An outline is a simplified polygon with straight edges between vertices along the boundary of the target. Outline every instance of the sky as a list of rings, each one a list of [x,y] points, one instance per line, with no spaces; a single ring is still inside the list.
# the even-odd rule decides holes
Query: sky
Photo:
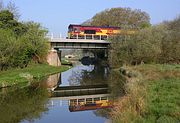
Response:
[[[153,24],[157,24],[165,20],[172,20],[178,16],[180,15],[180,0],[3,0],[5,4],[9,2],[9,1],[13,1],[15,3],[18,8],[21,15],[20,20],[21,21],[32,21],[37,22],[42,24],[42,26],[48,29],[50,33],[58,34],[62,34],[65,38],[67,34],[67,28],[69,24],[80,24],[85,21],[93,17],[95,14],[104,10],[116,7],[128,7],[132,9],[139,9],[146,12],[150,15],[151,20],[149,21]]]

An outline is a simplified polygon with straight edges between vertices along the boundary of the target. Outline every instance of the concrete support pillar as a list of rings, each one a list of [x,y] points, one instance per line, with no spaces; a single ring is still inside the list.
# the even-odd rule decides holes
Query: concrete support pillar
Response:
[[[56,66],[61,66],[61,51],[58,51],[53,49],[51,50],[50,50],[47,57],[47,61],[49,65]]]
[[[105,58],[108,58],[108,51],[109,50],[105,49],[105,53],[104,54]]]
[[[61,83],[61,74],[60,73],[56,73],[58,74],[51,75],[46,79],[42,81],[43,82],[39,84],[42,84],[40,85],[47,88],[51,88],[51,89],[56,87],[60,85]]]

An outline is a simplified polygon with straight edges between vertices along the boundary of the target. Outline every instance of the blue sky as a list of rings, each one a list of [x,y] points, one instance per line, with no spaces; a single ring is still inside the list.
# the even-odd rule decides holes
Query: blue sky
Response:
[[[150,15],[152,24],[156,24],[161,22],[164,20],[171,20],[175,18],[179,15],[180,15],[180,0],[4,0],[5,4],[9,1],[13,1],[19,9],[21,16],[20,20],[27,21],[33,21],[41,23],[44,27],[48,28],[50,32],[58,34],[58,33],[62,33],[64,37],[65,35],[66,37],[67,28],[69,24],[79,24],[91,18],[97,13],[109,8],[118,7],[129,7],[133,9],[141,9],[141,10],[146,12]]]

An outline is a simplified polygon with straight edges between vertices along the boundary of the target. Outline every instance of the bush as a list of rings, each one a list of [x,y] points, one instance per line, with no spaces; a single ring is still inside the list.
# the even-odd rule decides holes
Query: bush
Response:
[[[120,34],[116,36],[111,38],[111,48],[109,60],[112,66],[117,67],[117,66],[121,66],[123,64],[134,64],[132,65],[143,63],[180,63],[180,36],[179,34],[180,30],[176,27],[180,27],[180,17],[171,22],[165,23],[148,28],[139,30],[139,31],[132,35],[128,35],[124,34],[124,35]]]
[[[47,40],[45,37],[46,32],[47,34],[47,30],[43,29],[40,24],[32,22],[25,23],[21,23],[16,21],[13,16],[13,14],[8,11],[0,11],[0,18],[1,16],[0,23],[0,68],[1,70],[5,70],[12,67],[18,67],[23,68],[27,66],[32,59],[39,63],[43,62],[45,60],[48,50],[48,45]]]

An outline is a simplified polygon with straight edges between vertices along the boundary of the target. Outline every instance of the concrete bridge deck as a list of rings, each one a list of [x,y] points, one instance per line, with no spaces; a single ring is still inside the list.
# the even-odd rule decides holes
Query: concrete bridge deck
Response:
[[[110,43],[109,41],[104,40],[100,40],[84,39],[68,39],[56,38],[52,38],[54,39],[49,39],[50,44],[51,42],[51,47],[57,49],[55,48],[64,49],[107,49]]]
[[[52,97],[58,97],[73,96],[85,95],[100,94],[107,94],[108,92],[108,85],[87,85],[83,86],[70,86],[58,87],[52,90]]]

